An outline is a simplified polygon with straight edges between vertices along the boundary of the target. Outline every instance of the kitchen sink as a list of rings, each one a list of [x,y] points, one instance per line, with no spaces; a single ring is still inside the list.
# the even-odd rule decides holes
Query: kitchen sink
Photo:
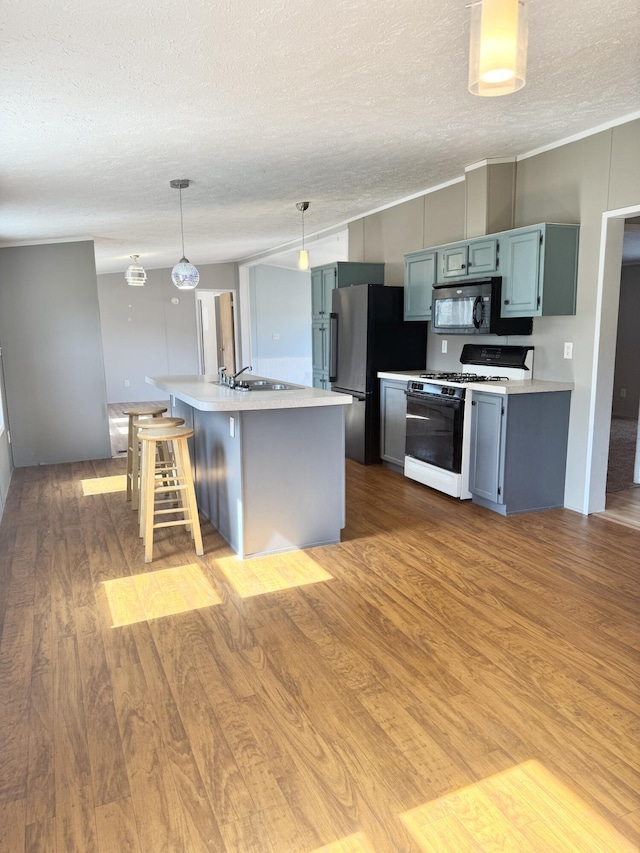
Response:
[[[275,383],[264,380],[252,380],[236,384],[235,390],[244,391],[274,391],[293,390],[293,386],[282,383]]]

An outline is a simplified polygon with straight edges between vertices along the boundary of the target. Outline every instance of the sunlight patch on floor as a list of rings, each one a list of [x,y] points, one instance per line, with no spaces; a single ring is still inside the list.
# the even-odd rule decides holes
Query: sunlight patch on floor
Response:
[[[221,599],[199,567],[193,563],[175,568],[139,574],[103,582],[112,619],[112,626],[116,627],[221,604]]]
[[[303,551],[296,551],[248,560],[241,560],[235,556],[217,560],[217,565],[237,593],[244,598],[325,581],[334,579],[331,575],[323,569]]]
[[[363,833],[357,833],[335,842],[316,849],[311,853],[376,853],[375,849],[368,841],[366,837]]]
[[[127,474],[86,479],[81,480],[81,484],[83,492],[83,496],[88,496],[113,493],[126,491]]]
[[[530,853],[541,851],[561,851],[565,853],[599,853],[603,851],[636,852],[636,848],[605,820],[576,796],[572,791],[537,761],[531,760],[402,814],[401,819],[421,849],[430,853],[474,853],[497,850]]]

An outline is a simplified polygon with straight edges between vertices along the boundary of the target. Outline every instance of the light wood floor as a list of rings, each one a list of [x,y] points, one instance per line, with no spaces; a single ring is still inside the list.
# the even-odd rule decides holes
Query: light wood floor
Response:
[[[606,495],[606,507],[604,511],[598,514],[604,519],[640,530],[640,487],[634,487],[620,492],[611,493]]]
[[[241,563],[209,525],[204,525],[205,557],[196,558],[185,533],[169,528],[159,533],[155,562],[145,566],[133,514],[124,501],[124,459],[15,470],[0,536],[0,851],[81,851],[267,853],[465,853],[469,851],[632,851],[640,842],[639,634],[640,532],[563,510],[506,518],[438,494],[379,467],[348,466],[348,524],[341,544]]]

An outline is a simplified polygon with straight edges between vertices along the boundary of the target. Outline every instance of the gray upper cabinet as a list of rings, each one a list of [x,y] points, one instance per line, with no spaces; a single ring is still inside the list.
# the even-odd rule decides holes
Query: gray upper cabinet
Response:
[[[491,238],[455,244],[438,249],[441,276],[442,280],[495,273],[498,265],[497,238]]]
[[[345,287],[360,284],[384,284],[384,263],[335,262],[334,263],[312,268],[311,273],[312,301],[312,316],[314,320],[327,319],[331,311],[331,304],[332,292],[335,287]]]
[[[498,237],[491,237],[448,245],[409,253],[404,256],[404,295],[405,299],[404,314],[405,320],[425,321],[431,319],[432,287],[439,282],[469,276],[490,275],[498,270]]]
[[[467,274],[471,276],[476,275],[486,275],[498,272],[499,261],[498,254],[498,239],[492,239],[476,241],[469,243],[468,250],[468,257]]]
[[[467,275],[468,255],[468,248],[467,244],[462,244],[451,247],[443,248],[440,252],[441,275],[443,279],[456,278]]]
[[[432,287],[436,283],[437,261],[437,252],[433,250],[424,250],[404,255],[404,320],[410,320],[423,321],[431,319]]]
[[[405,320],[431,320],[432,287],[447,280],[494,275],[502,275],[501,317],[521,317],[576,314],[577,265],[579,225],[540,224],[409,253],[404,256],[405,272]]]
[[[312,316],[314,320],[318,320],[327,319],[331,310],[331,297],[332,291],[336,285],[336,264],[331,266],[312,269],[311,274],[312,298]]]
[[[579,225],[542,224],[507,232],[500,237],[500,247],[503,279],[501,316],[509,317],[555,315],[574,315],[576,310],[577,268]]]
[[[328,368],[329,362],[329,324],[332,302],[332,293],[335,288],[361,284],[384,284],[384,263],[335,262],[325,265],[311,268],[312,324],[312,353],[313,387],[328,389],[330,386]]]

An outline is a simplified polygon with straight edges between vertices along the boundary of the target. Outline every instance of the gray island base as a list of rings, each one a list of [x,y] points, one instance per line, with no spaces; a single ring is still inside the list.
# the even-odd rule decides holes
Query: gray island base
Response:
[[[350,396],[299,386],[280,392],[240,391],[220,386],[210,377],[167,377],[147,378],[151,384],[170,393],[172,414],[183,418],[195,431],[190,447],[198,507],[242,559],[338,542],[345,520],[344,406],[352,402]]]

